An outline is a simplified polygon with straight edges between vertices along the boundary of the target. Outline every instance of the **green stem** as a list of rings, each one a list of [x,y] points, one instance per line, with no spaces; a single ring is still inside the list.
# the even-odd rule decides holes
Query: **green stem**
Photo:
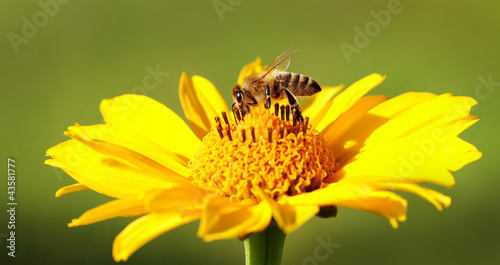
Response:
[[[245,251],[246,261],[246,265],[279,265],[281,262],[282,252],[284,244],[285,235],[273,220],[272,222],[264,231],[254,234],[248,238],[244,240]]]

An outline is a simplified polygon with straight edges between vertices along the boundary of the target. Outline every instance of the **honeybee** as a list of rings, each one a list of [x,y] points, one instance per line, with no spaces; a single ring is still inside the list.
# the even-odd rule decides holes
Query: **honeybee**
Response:
[[[255,107],[263,103],[266,109],[270,109],[272,100],[281,100],[286,98],[292,110],[295,110],[296,119],[302,119],[302,113],[296,97],[310,96],[322,90],[320,86],[314,79],[301,74],[286,72],[287,66],[283,71],[276,68],[291,57],[291,55],[299,50],[296,50],[284,56],[286,51],[276,58],[264,71],[256,73],[248,77],[244,80],[242,85],[236,84],[232,90],[233,103],[232,107],[233,113],[239,110],[244,115],[250,112],[250,108]]]

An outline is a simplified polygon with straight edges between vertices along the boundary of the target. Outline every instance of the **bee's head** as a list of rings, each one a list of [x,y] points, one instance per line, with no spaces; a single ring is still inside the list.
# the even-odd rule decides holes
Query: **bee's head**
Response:
[[[233,103],[232,107],[234,112],[235,108],[241,111],[243,115],[244,115],[250,111],[249,108],[248,103],[247,105],[245,94],[241,88],[240,85],[237,84],[232,90]]]

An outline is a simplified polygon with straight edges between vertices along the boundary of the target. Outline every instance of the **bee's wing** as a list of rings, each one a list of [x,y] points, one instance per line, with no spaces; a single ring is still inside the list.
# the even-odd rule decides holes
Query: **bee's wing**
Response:
[[[290,59],[293,54],[299,51],[295,50],[287,54],[285,53],[291,48],[288,48],[283,52],[266,68],[265,73],[261,78],[259,81],[263,80],[268,74],[277,70],[284,71],[288,69],[291,59]],[[282,65],[281,66],[281,67],[278,66]]]

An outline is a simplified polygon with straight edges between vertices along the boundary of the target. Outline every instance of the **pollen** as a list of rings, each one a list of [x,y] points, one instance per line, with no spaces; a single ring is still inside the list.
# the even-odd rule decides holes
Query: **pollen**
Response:
[[[308,117],[299,119],[295,117],[295,112],[290,110],[289,106],[285,107],[276,105],[273,114],[269,110],[256,108],[245,116],[235,115],[236,123],[230,123],[226,114],[222,112],[222,122],[219,116],[215,118],[216,126],[204,137],[200,146],[188,166],[189,174],[193,180],[193,184],[214,190],[218,195],[228,197],[233,201],[240,201],[259,198],[253,192],[256,187],[268,194],[271,198],[276,199],[286,195],[290,196],[322,188],[333,179],[338,166],[331,151],[322,137],[309,123]]]

